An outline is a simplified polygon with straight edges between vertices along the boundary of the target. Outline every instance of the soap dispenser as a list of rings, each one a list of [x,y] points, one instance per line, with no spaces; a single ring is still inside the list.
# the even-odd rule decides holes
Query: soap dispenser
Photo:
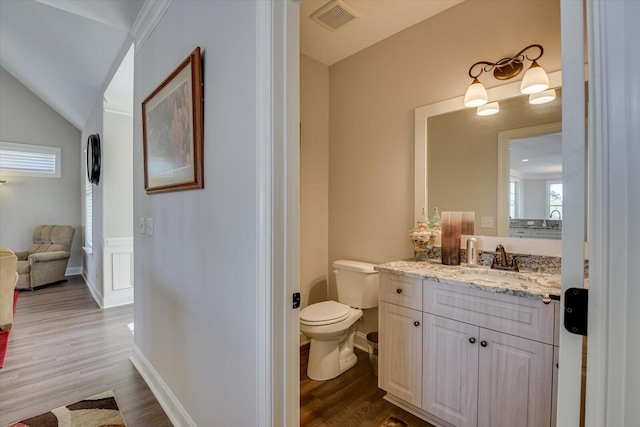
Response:
[[[479,265],[479,253],[478,242],[475,237],[469,237],[466,244],[467,266],[475,266]]]

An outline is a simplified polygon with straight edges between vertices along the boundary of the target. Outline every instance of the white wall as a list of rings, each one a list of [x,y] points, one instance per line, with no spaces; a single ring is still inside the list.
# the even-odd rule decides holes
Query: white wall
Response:
[[[82,264],[81,194],[82,189],[81,168],[78,161],[80,154],[80,131],[52,109],[5,70],[0,67],[0,141],[61,147],[61,178],[47,178],[6,176],[7,183],[0,187],[0,246],[7,246],[17,251],[27,250],[32,242],[32,234],[35,227],[40,224],[72,225],[76,230],[67,269],[79,274]]]
[[[105,110],[103,115],[104,135],[102,141],[102,171],[101,184],[103,188],[103,230],[104,238],[102,242],[103,260],[103,284],[102,288],[103,298],[101,306],[108,307],[133,303],[133,146],[133,118],[131,114],[113,112]],[[131,82],[133,84],[133,74],[130,74]]]
[[[93,295],[99,304],[102,304],[103,294],[103,253],[102,244],[104,235],[103,228],[103,213],[104,205],[103,201],[104,179],[104,171],[101,171],[100,181],[97,185],[93,184],[93,195],[92,199],[93,205],[93,219],[92,223],[93,231],[93,245],[92,254],[83,253],[84,259],[83,276]],[[103,127],[103,100],[99,99],[94,106],[91,114],[88,119],[82,132],[81,140],[82,150],[79,161],[81,165],[83,176],[86,176],[86,155],[84,151],[87,145],[87,140],[90,134],[98,133],[102,140],[104,136]],[[82,215],[83,229],[85,224],[85,204],[83,199]],[[82,189],[84,194],[84,177]]]
[[[523,214],[522,218],[527,219],[545,219],[549,216],[546,214],[547,180],[529,179],[525,180],[521,180],[521,194],[523,198]]]
[[[134,351],[161,383],[163,391],[176,399],[196,425],[205,426],[223,425],[246,426],[257,425],[257,336],[259,328],[257,317],[258,261],[256,255],[258,229],[256,155],[256,1],[174,1],[144,44],[136,46],[134,100],[137,106],[198,46],[202,48],[204,88],[204,189],[147,195],[143,183],[142,131],[140,108],[134,109],[134,217],[154,218],[155,234],[151,236],[134,233],[135,263],[135,324]]]
[[[130,115],[105,111],[103,120],[104,132],[102,139],[102,169],[101,184],[104,184],[104,207],[106,211],[104,217],[104,234],[106,238],[121,237],[132,237],[133,231],[133,191],[132,187],[133,173],[133,117]]]

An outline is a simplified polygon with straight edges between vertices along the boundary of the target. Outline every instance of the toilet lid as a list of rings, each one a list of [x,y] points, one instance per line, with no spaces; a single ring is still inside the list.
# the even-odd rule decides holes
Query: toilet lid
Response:
[[[351,309],[350,306],[334,301],[323,301],[325,302],[316,303],[306,307],[300,313],[300,319],[306,323],[324,323],[328,322],[335,323],[348,317]]]

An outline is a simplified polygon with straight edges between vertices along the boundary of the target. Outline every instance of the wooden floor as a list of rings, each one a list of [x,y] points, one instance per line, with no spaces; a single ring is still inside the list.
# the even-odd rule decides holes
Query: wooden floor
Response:
[[[10,338],[4,368],[0,370],[0,426],[43,413],[52,409],[107,390],[114,390],[119,405],[129,427],[163,427],[172,425],[146,384],[129,360],[131,350],[132,336],[126,324],[133,322],[133,306],[127,306],[100,310],[91,296],[82,278],[77,276],[64,283],[21,293],[18,299],[16,316]],[[301,402],[301,427],[328,426],[377,426],[389,416],[398,417],[413,427],[431,425],[383,400],[384,392],[377,387],[377,378],[371,372],[367,353],[356,349],[359,361],[356,366],[334,380],[321,382],[311,381],[306,374],[309,346],[303,346],[301,350],[300,382]]]
[[[309,346],[301,347],[300,362],[300,427],[329,426],[344,427],[367,426],[376,427],[390,416],[397,417],[412,427],[432,427],[430,424],[399,408],[383,399],[385,392],[377,387],[378,378],[371,372],[368,353],[357,349],[355,351],[358,357],[357,365],[333,380],[327,381],[312,381],[306,374]]]
[[[18,299],[16,314],[4,366],[0,371],[0,426],[30,417],[108,390],[114,390],[117,401],[129,427],[163,427],[172,425],[146,384],[129,360],[131,352],[132,336],[126,324],[133,322],[133,306],[127,306],[101,310],[94,301],[81,277],[77,276],[66,282],[32,291],[22,291]]]

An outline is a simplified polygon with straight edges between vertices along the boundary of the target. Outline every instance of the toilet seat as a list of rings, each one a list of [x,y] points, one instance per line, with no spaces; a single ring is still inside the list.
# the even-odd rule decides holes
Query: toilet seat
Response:
[[[316,303],[306,307],[300,313],[300,323],[307,325],[314,325],[319,326],[324,325],[328,325],[340,322],[348,318],[351,311],[351,306],[334,301],[323,301],[325,302]]]

